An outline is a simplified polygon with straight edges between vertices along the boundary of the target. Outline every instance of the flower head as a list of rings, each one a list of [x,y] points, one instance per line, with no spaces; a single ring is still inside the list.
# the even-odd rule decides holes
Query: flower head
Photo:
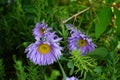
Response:
[[[55,36],[56,36],[55,33],[49,33],[50,36],[47,37],[48,36],[44,36],[46,37],[43,41],[36,41],[36,42],[31,44],[26,48],[25,53],[27,53],[27,58],[29,58],[33,63],[41,65],[47,65],[51,64],[57,60],[59,59],[62,54],[61,53],[62,47],[59,46],[59,42],[57,42],[61,40],[62,39],[57,37],[56,39]]]
[[[71,24],[65,24],[65,26],[66,26],[69,31],[70,29],[70,33],[73,33],[77,31],[77,28]]]
[[[67,77],[66,80],[79,80],[77,78],[73,76],[74,77]]]
[[[83,33],[79,31],[75,30],[74,30],[72,34],[71,32],[71,35],[68,39],[68,46],[69,50],[76,50],[77,49],[81,51],[82,53],[82,55],[84,55],[88,53],[89,52],[90,52],[94,50],[96,45],[94,43],[93,45],[92,39],[89,38],[91,37],[88,37]]]
[[[36,40],[38,40],[47,34],[47,32],[50,32],[48,31],[52,29],[47,27],[49,26],[48,25],[44,23],[44,21],[40,24],[41,23],[36,23],[36,25],[34,29],[33,30],[33,35],[34,35]]]

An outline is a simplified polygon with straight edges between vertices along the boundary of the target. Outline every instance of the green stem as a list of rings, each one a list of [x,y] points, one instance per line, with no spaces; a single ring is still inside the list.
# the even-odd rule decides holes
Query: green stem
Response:
[[[44,66],[41,67],[43,71],[43,74],[45,74],[45,69]],[[44,80],[47,80],[47,76],[45,75],[44,76]]]
[[[60,67],[61,71],[63,75],[63,80],[67,79],[66,78],[66,75],[64,70],[60,62],[59,61],[58,59],[58,63]]]

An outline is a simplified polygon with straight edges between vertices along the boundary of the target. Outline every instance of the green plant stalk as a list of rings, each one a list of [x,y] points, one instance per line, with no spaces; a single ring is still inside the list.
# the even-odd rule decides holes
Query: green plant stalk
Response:
[[[60,25],[62,29],[62,33],[63,41],[66,47],[67,43],[66,45],[66,40],[68,35],[66,30],[65,29],[64,24],[62,24]]]
[[[65,33],[64,25],[61,25],[62,28],[62,34],[64,38],[65,38],[65,34],[63,34],[64,33]]]
[[[67,79],[66,78],[66,75],[64,70],[60,62],[59,61],[58,59],[58,63],[60,68],[63,75],[63,80]]]

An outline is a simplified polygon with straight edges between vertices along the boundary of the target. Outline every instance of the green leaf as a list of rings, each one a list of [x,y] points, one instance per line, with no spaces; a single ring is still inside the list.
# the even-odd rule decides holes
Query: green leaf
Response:
[[[67,64],[68,68],[73,68],[74,67],[74,63],[71,61],[70,60]]]
[[[119,38],[120,36],[120,11],[118,9],[114,8],[114,11],[116,16],[116,20],[115,20],[117,27],[117,34]]]
[[[101,66],[97,66],[94,70],[94,72],[99,73],[103,72],[102,71],[102,67]]]
[[[70,53],[75,56],[75,55],[79,56],[81,53],[79,50],[74,50]]]
[[[71,77],[74,72],[74,65],[73,68],[72,67],[69,73],[69,74]]]
[[[86,55],[97,58],[98,59],[104,59],[108,54],[108,52],[106,48],[102,47],[98,48],[97,48],[92,52],[90,52]]]
[[[62,61],[68,61],[68,60],[65,56],[61,56],[60,59]]]
[[[57,70],[52,70],[52,72],[50,78],[47,80],[56,80],[59,75],[60,77],[60,72]]]
[[[95,22],[95,35],[96,39],[98,39],[102,33],[106,30],[111,21],[112,17],[112,12],[110,7],[105,7],[101,9],[98,14],[97,20]]]

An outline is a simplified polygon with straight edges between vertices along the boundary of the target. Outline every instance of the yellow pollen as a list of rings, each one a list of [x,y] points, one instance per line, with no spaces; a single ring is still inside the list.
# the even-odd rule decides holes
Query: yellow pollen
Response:
[[[81,39],[77,41],[77,44],[81,47],[83,47],[87,45],[87,44],[86,40]]]
[[[49,45],[47,44],[40,44],[38,48],[38,52],[42,54],[46,54],[50,52],[51,49]]]
[[[40,33],[43,34],[44,34],[45,30],[46,29],[40,28]]]

